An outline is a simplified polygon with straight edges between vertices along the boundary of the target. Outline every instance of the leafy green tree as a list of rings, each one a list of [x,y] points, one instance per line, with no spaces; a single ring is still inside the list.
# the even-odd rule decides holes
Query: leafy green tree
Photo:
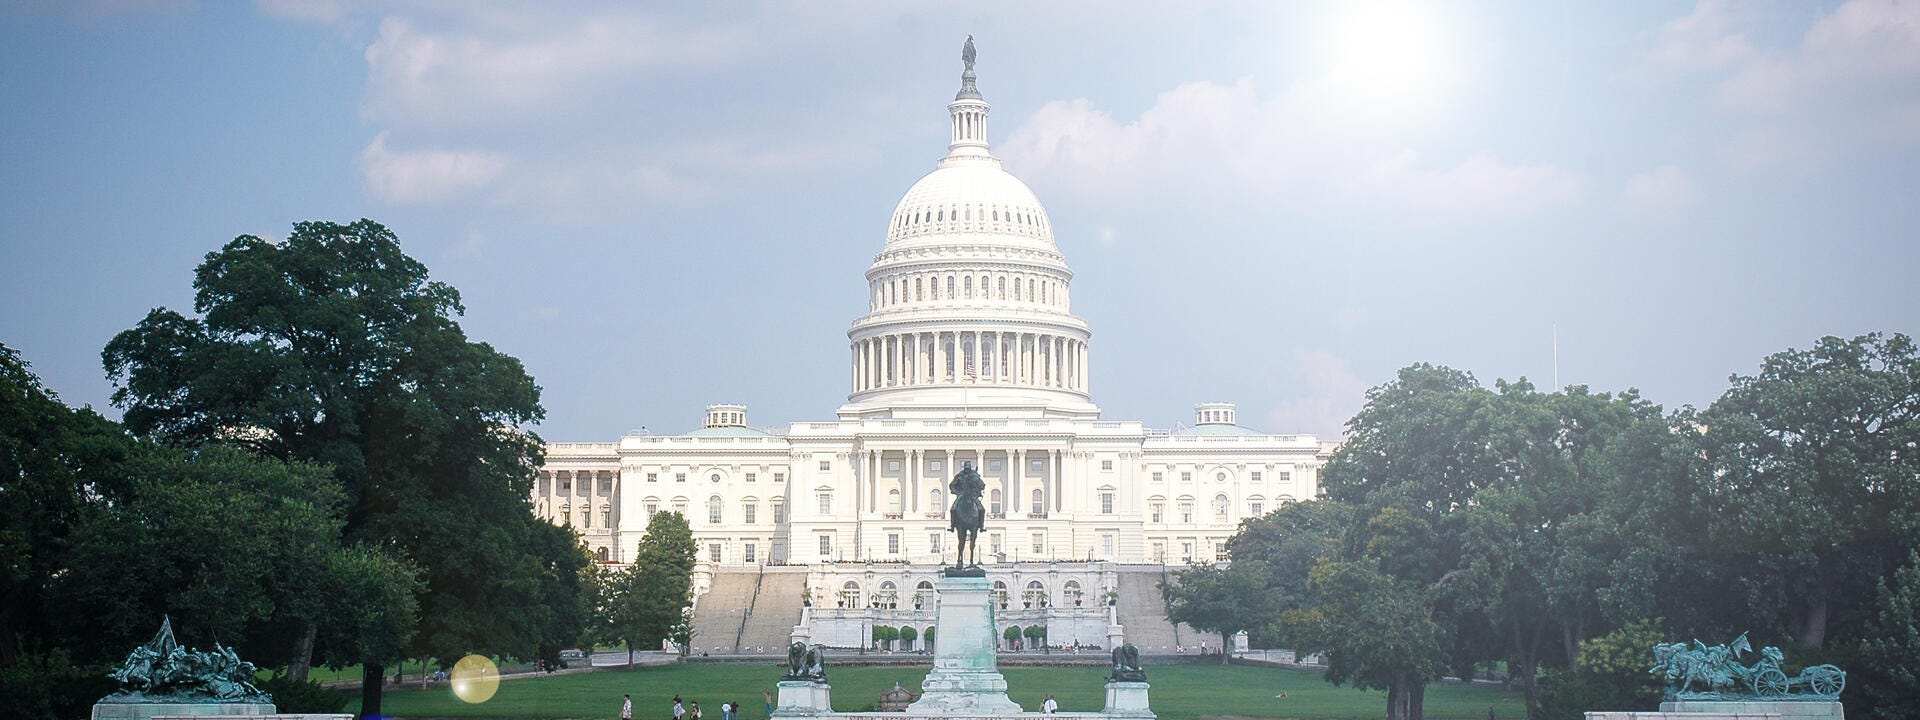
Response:
[[[1008,626],[1002,633],[1003,638],[1006,642],[1009,649],[1014,648],[1022,636],[1022,628],[1016,625],[1012,626]]]
[[[918,637],[918,633],[917,629],[910,625],[899,627],[898,635],[902,643],[902,649],[911,650],[913,644]]]
[[[634,561],[615,577],[609,605],[613,636],[628,646],[630,665],[635,647],[659,648],[662,640],[673,639],[683,648],[687,648],[686,619],[692,598],[691,575],[697,551],[687,520],[678,512],[656,512],[649,522],[646,534],[639,543]]]
[[[1890,719],[1910,716],[1912,708],[1920,707],[1920,667],[1913,660],[1920,655],[1920,550],[1910,554],[1907,561],[1894,575],[1891,583],[1881,580],[1875,595],[1874,608],[1866,627],[1859,655],[1865,667],[1849,668],[1869,681],[1862,684],[1860,691],[1872,705],[1867,716]]]
[[[1222,648],[1227,647],[1233,635],[1277,618],[1275,598],[1265,592],[1270,576],[1257,571],[1253,559],[1243,562],[1236,558],[1232,563],[1211,564],[1190,566],[1160,585],[1168,621],[1172,623],[1185,623],[1200,631],[1217,633],[1222,636]],[[1222,653],[1222,665],[1227,663],[1227,655]]]
[[[1580,720],[1589,711],[1631,711],[1654,707],[1660,701],[1662,686],[1646,671],[1652,659],[1650,651],[1654,644],[1668,641],[1658,621],[1638,620],[1624,625],[1604,635],[1582,642],[1575,665],[1555,674],[1541,694],[1539,718],[1543,720]]]
[[[1920,454],[1911,450],[1920,443],[1920,354],[1908,336],[1871,334],[1848,339],[1825,337],[1808,350],[1788,350],[1766,357],[1757,375],[1732,377],[1732,387],[1698,418],[1713,483],[1705,499],[1719,546],[1744,549],[1731,589],[1747,600],[1749,618],[1762,630],[1791,636],[1802,646],[1819,647],[1825,642],[1830,625],[1866,609],[1875,580],[1892,573],[1920,537]]]
[[[1313,569],[1310,582],[1318,602],[1308,609],[1289,611],[1287,621],[1303,652],[1326,652],[1328,682],[1387,691],[1388,720],[1421,720],[1426,682],[1438,676],[1446,661],[1446,629],[1433,619],[1433,588],[1384,572],[1376,559],[1327,560]]]
[[[1253,615],[1238,623],[1260,647],[1291,646],[1298,642],[1281,621],[1287,612],[1307,608],[1313,600],[1309,586],[1310,571],[1337,550],[1353,522],[1353,507],[1336,501],[1323,501],[1288,503],[1263,516],[1245,520],[1228,545],[1233,571],[1254,576],[1261,602],[1252,605]]]
[[[1047,628],[1043,625],[1032,625],[1022,629],[1022,634],[1028,642],[1028,647],[1039,647],[1046,650],[1045,638],[1047,637]]]
[[[271,457],[330,465],[345,495],[344,542],[393,549],[409,556],[423,576],[418,629],[405,654],[447,658],[472,653],[526,657],[547,654],[565,632],[577,604],[551,602],[572,583],[557,577],[577,570],[574,543],[532,516],[527,500],[541,450],[538,438],[514,428],[542,419],[538,389],[517,360],[466,337],[455,318],[463,312],[457,290],[428,278],[425,266],[403,253],[392,231],[366,219],[349,225],[305,221],[281,244],[243,235],[207,257],[195,273],[195,318],[160,308],[110,342],[102,356],[127,424],[135,432],[180,445],[234,443]],[[366,657],[363,708],[375,714],[387,657]],[[303,677],[319,627],[311,624],[294,635],[293,676]]]

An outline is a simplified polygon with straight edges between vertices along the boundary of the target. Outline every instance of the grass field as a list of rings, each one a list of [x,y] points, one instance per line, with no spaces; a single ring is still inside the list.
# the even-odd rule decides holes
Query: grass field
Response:
[[[783,668],[771,665],[720,665],[692,664],[505,680],[491,701],[476,706],[461,702],[444,686],[420,690],[389,691],[384,698],[385,715],[398,718],[617,718],[622,693],[633,694],[636,720],[669,720],[673,695],[701,703],[706,720],[720,720],[720,703],[735,699],[746,709],[742,720],[765,720],[761,692],[773,691]],[[1148,667],[1152,707],[1161,720],[1195,720],[1203,715],[1269,718],[1372,718],[1384,716],[1384,694],[1331,686],[1315,674],[1272,668],[1183,665]],[[1103,703],[1105,668],[1097,667],[1003,668],[1013,701],[1035,710],[1046,693],[1054,693],[1063,711],[1099,711]],[[868,710],[880,693],[897,683],[916,692],[926,670],[921,667],[829,667],[835,710]],[[1480,720],[1492,705],[1500,718],[1525,717],[1519,695],[1481,687],[1433,684],[1426,693],[1426,716],[1437,719]],[[1274,697],[1284,690],[1288,699]]]

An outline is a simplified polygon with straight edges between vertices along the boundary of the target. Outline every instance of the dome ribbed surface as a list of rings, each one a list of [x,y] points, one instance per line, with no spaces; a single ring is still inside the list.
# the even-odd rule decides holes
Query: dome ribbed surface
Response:
[[[973,242],[988,242],[1057,252],[1044,207],[1026,184],[1002,169],[996,159],[948,158],[936,169],[920,179],[904,194],[893,214],[886,245],[942,244],[961,234]]]

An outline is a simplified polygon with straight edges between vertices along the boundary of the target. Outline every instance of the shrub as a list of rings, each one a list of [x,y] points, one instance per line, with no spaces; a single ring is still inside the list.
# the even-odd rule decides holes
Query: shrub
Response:
[[[348,695],[326,688],[316,680],[298,681],[285,676],[276,676],[256,683],[256,687],[272,696],[278,714],[308,714],[341,713],[348,701]]]

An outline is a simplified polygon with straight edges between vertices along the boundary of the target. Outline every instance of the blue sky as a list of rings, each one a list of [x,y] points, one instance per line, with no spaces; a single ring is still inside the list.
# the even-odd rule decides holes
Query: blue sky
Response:
[[[522,359],[543,387],[548,440],[606,440],[643,425],[659,433],[697,426],[705,403],[746,402],[754,425],[829,418],[846,393],[846,326],[866,309],[864,279],[895,201],[943,152],[961,39],[975,34],[995,150],[1045,201],[1075,277],[1075,310],[1093,326],[1092,387],[1107,417],[1172,427],[1199,401],[1237,401],[1243,425],[1335,437],[1368,388],[1419,360],[1550,384],[1557,327],[1561,383],[1640,392],[1667,406],[1708,403],[1767,354],[1831,335],[1917,331],[1920,248],[1920,2],[1586,3],[818,3],[658,5],[283,1],[11,3],[0,8],[0,333],[66,401],[110,410],[98,351],[155,306],[191,309],[191,273],[201,256],[241,233],[283,236],[297,220],[373,218],[395,228],[407,250],[464,293],[468,333]]]

